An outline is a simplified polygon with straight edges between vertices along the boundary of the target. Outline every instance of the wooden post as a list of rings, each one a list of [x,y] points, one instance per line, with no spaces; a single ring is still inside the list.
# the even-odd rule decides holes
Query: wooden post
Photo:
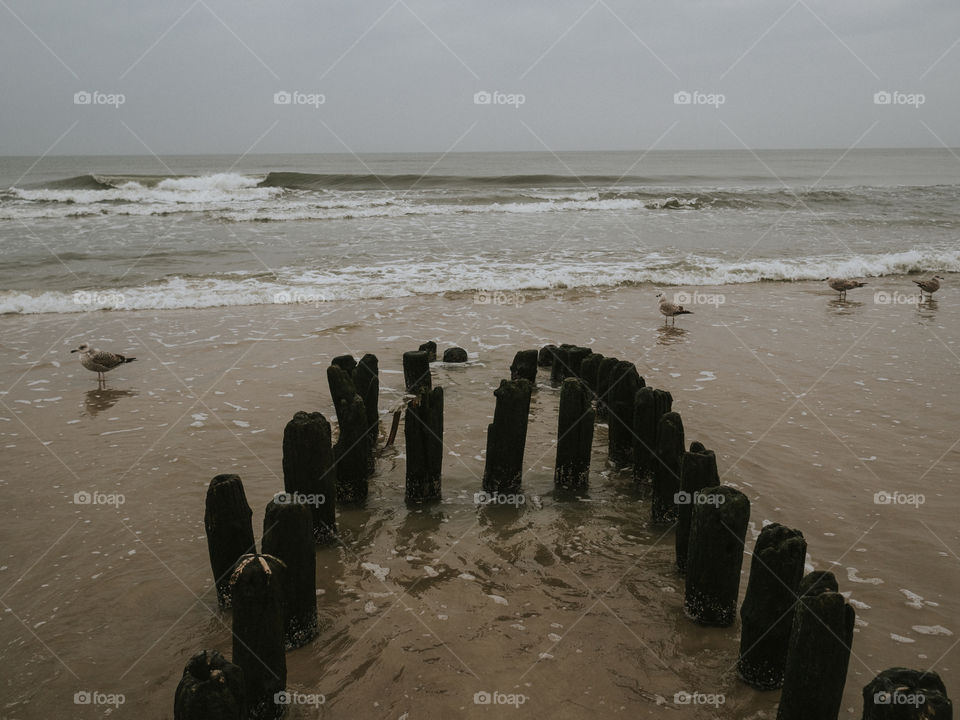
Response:
[[[577,492],[585,491],[588,486],[590,460],[594,426],[594,411],[591,405],[589,390],[583,382],[576,378],[566,378],[561,387],[559,410],[557,449],[555,471],[555,486],[560,489]]]
[[[371,449],[375,450],[379,437],[379,379],[378,360],[376,356],[368,353],[363,356],[353,372],[353,378],[357,393],[363,401],[366,415],[367,430],[370,437]],[[370,457],[372,462],[375,454],[371,452]],[[374,468],[371,464],[370,473],[374,472]]]
[[[807,545],[801,532],[773,522],[762,529],[754,549],[746,594],[740,611],[741,621],[740,653],[737,668],[739,677],[758,690],[772,690],[782,686],[786,657],[800,583],[803,576]]]
[[[673,523],[678,518],[677,494],[680,488],[680,467],[684,451],[684,430],[681,416],[675,412],[668,412],[660,418],[657,431],[657,457],[653,480],[653,489],[651,501],[651,517],[654,524],[663,525]]]
[[[678,513],[675,535],[675,545],[676,565],[681,574],[685,571],[689,540],[689,531],[694,503],[694,495],[703,488],[716,486],[720,484],[715,455],[698,442],[692,442],[688,452],[683,453],[680,469],[680,489],[674,498]]]
[[[489,493],[515,493],[520,488],[532,385],[526,380],[502,380],[499,387],[495,392],[496,404],[493,422],[488,427],[485,468],[482,482],[483,490]]]
[[[592,397],[596,397],[598,393],[598,376],[600,363],[604,358],[603,354],[595,353],[591,353],[584,358],[580,366],[580,376],[589,390]]]
[[[338,419],[339,435],[333,450],[338,502],[361,502],[366,499],[368,492],[368,480],[375,466],[375,444],[371,441],[365,404],[358,393],[352,378],[338,366],[330,366],[327,370],[328,380]]]
[[[286,680],[283,604],[283,563],[271,555],[249,554],[240,559],[231,579],[233,602],[233,662],[243,670],[246,700],[251,720],[272,719],[282,715],[286,707],[275,702],[275,695],[285,690]]]
[[[938,674],[931,670],[925,672],[899,667],[885,669],[863,688],[864,711],[861,720],[953,720],[952,703],[948,697],[946,687]]]
[[[174,705],[174,720],[247,720],[248,715],[245,700],[243,673],[240,667],[229,662],[217,651],[205,650],[194,655],[186,665],[176,691]]]
[[[452,347],[454,348],[449,348],[444,351],[442,359],[444,363],[464,363],[468,361],[468,355],[465,349],[458,347]]]
[[[523,379],[528,380],[535,388],[538,366],[538,350],[522,350],[517,352],[510,367],[512,380]]]
[[[338,367],[344,371],[351,378],[357,365],[356,361],[352,355],[342,355],[334,357],[331,361],[331,365]]]
[[[641,387],[634,398],[634,417],[633,421],[634,439],[634,479],[639,483],[654,476],[658,465],[657,454],[658,431],[660,419],[672,409],[672,397],[669,392],[648,387]]]
[[[787,653],[783,684],[777,716],[777,720],[836,720],[841,706],[852,643],[855,620],[855,611],[840,593],[825,591],[817,594],[801,596],[797,605]]]
[[[600,362],[598,369],[597,392],[598,396],[597,403],[597,415],[598,419],[606,418],[608,414],[607,397],[610,384],[611,373],[620,361],[614,357],[605,357]]]
[[[640,377],[634,364],[628,361],[621,361],[615,365],[609,376],[606,400],[608,411],[608,458],[617,466],[631,465],[633,461],[634,436],[633,431],[634,401],[637,391],[645,385],[644,379]]]
[[[421,387],[428,390],[432,389],[432,381],[429,364],[429,357],[427,351],[420,350],[403,353],[403,369],[407,393],[415,394]]]
[[[594,353],[591,348],[577,346],[573,346],[568,350],[569,366],[569,371],[573,377],[581,378],[581,370],[583,361]]]
[[[554,349],[552,354],[553,358],[550,380],[551,386],[558,387],[565,378],[572,376],[570,352],[575,346],[565,343]]]
[[[417,397],[407,405],[404,423],[406,450],[406,499],[413,502],[439,501],[442,497],[441,490],[442,463],[444,453],[443,440],[443,425],[444,395],[442,387],[438,386],[429,391],[421,389]]]
[[[750,514],[750,501],[741,491],[723,485],[704,489],[696,495],[691,528],[686,577],[684,609],[690,618],[701,624],[725,627],[733,624],[736,614],[740,577],[744,552],[744,541]]]
[[[284,612],[285,622],[284,637],[287,650],[301,647],[314,638],[318,632],[318,622],[316,592],[316,553],[313,540],[313,528],[309,496],[283,493],[277,496],[266,507],[263,524],[262,549],[264,554],[274,556],[284,563],[283,580]]]
[[[230,577],[236,563],[241,556],[256,551],[252,526],[252,511],[246,499],[242,481],[238,475],[223,474],[215,476],[207,487],[204,521],[210,560],[216,588],[219,606],[225,608],[231,606]]]
[[[427,353],[427,358],[428,362],[435,362],[437,358],[437,343],[433,341],[427,341],[419,346],[419,351],[423,351]]]
[[[557,348],[557,345],[549,344],[544,346],[539,350],[538,357],[538,365],[541,367],[552,367],[553,362],[554,352]]]
[[[336,502],[337,488],[330,426],[323,414],[318,412],[310,413],[298,411],[284,429],[282,463],[284,479],[284,488],[287,493],[308,496],[312,501],[309,505],[312,522],[312,535],[316,543],[326,543],[336,538]]]

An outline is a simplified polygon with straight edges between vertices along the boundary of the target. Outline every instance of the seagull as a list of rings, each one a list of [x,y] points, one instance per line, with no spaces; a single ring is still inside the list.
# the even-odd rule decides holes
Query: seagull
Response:
[[[692,311],[686,310],[682,306],[668,301],[663,293],[658,293],[656,298],[659,298],[659,312],[665,316],[665,324],[668,317],[673,318],[673,324],[675,324],[675,316],[682,314],[693,314]]]
[[[828,285],[834,290],[840,293],[840,298],[844,299],[847,291],[865,286],[866,282],[856,280],[839,278],[828,278],[827,281]]]
[[[932,294],[940,288],[940,280],[944,280],[940,275],[935,275],[930,278],[913,282],[921,289],[921,299],[924,292],[928,293],[932,301]]]
[[[89,343],[83,343],[75,349],[70,351],[72,353],[79,352],[82,366],[87,369],[98,373],[98,381],[102,383],[106,381],[103,374],[120,365],[134,361],[136,358],[99,350],[90,347]]]

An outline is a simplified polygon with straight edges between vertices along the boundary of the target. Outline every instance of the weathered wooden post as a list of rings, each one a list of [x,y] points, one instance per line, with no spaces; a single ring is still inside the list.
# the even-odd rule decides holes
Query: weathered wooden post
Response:
[[[337,491],[336,474],[333,464],[333,454],[330,425],[322,413],[298,411],[285,427],[283,438],[283,455],[282,462],[285,492],[292,494],[299,494],[310,497],[313,501],[309,504],[312,523],[312,532],[315,543],[326,543],[336,538],[336,499]]]
[[[570,355],[570,351],[574,346],[570,344],[564,343],[557,347],[552,351],[553,363],[552,361],[550,380],[551,386],[558,387],[564,379],[573,375],[570,365],[571,361]]]
[[[363,401],[366,415],[367,430],[370,437],[371,449],[375,450],[379,436],[379,411],[378,407],[380,386],[379,379],[378,359],[375,355],[367,353],[362,357],[353,372],[353,378],[357,393]],[[372,451],[370,457],[373,462],[374,455]],[[371,473],[375,469],[371,466]]]
[[[590,392],[592,397],[596,397],[598,393],[598,376],[600,363],[604,358],[603,354],[595,353],[591,353],[584,358],[580,366],[580,376],[586,385]]]
[[[420,389],[417,397],[406,406],[404,425],[406,449],[406,500],[414,502],[436,501],[441,499],[441,481],[443,453],[443,431],[444,394],[442,387],[437,386],[431,390]]]
[[[242,481],[238,475],[222,474],[214,477],[208,486],[206,494],[204,521],[210,560],[220,608],[225,608],[231,605],[230,578],[237,561],[244,555],[256,551],[252,525],[252,511],[246,499]]]
[[[698,442],[692,442],[689,452],[684,452],[680,466],[680,489],[674,498],[677,509],[677,523],[675,535],[676,566],[681,573],[685,572],[689,540],[689,532],[694,504],[694,495],[704,488],[716,486],[720,483],[715,454]]]
[[[803,574],[807,545],[801,532],[773,522],[762,529],[755,546],[745,598],[740,610],[741,622],[741,634],[739,658],[737,668],[739,676],[752,687],[762,690],[771,690],[781,687],[799,587]]]
[[[245,699],[243,672],[240,667],[229,662],[218,651],[204,650],[194,655],[186,665],[176,691],[174,703],[174,720],[247,720],[248,715]]]
[[[590,459],[594,427],[594,412],[592,408],[589,390],[583,382],[576,378],[567,378],[562,382],[559,406],[557,449],[555,471],[555,486],[560,489],[577,492],[585,491],[588,487]]]
[[[277,496],[266,507],[263,526],[262,547],[264,555],[271,555],[284,562],[283,583],[285,630],[285,641],[287,649],[299,648],[314,638],[318,632],[318,621],[316,595],[316,553],[313,540],[313,529],[309,496],[283,493]]]
[[[633,420],[634,440],[634,479],[639,482],[654,476],[658,464],[657,457],[657,436],[660,420],[664,415],[672,410],[672,395],[667,391],[641,386],[634,399],[634,416]]]
[[[598,369],[597,392],[598,396],[597,403],[597,415],[598,419],[606,418],[608,414],[607,397],[610,384],[611,374],[613,370],[620,361],[614,357],[605,357],[600,362]]]
[[[798,590],[798,596],[812,596],[820,594],[824,592],[839,592],[839,586],[835,575],[829,571],[812,571],[802,577]]]
[[[741,491],[723,485],[704,489],[696,495],[690,534],[690,541],[687,564],[684,607],[686,614],[698,623],[726,627],[735,621],[741,570],[744,552],[744,541],[750,514],[750,501]]]
[[[287,707],[275,703],[275,695],[285,690],[286,680],[283,603],[283,563],[273,556],[249,554],[240,559],[231,579],[233,602],[233,662],[243,670],[246,702],[251,720],[279,718]]]
[[[403,357],[403,369],[406,388],[408,393],[416,394],[420,387],[429,390],[433,387],[429,364],[429,356],[425,350],[404,352]]]
[[[946,687],[938,674],[933,671],[920,671],[899,667],[885,669],[863,688],[864,707],[862,720],[953,720],[952,703],[948,697]]]
[[[333,450],[338,502],[361,502],[366,499],[368,492],[368,480],[375,466],[375,444],[371,441],[365,405],[357,391],[353,379],[338,366],[330,366],[327,370],[328,380],[338,419],[339,435]]]
[[[538,365],[541,367],[552,367],[554,355],[554,351],[557,349],[557,345],[549,344],[544,346],[539,350],[538,357]]]
[[[433,341],[427,341],[419,346],[419,351],[423,351],[427,353],[427,358],[428,362],[434,362],[437,358],[437,343]]]
[[[673,523],[678,518],[677,494],[680,488],[680,468],[684,451],[684,430],[681,416],[675,412],[668,412],[661,417],[657,429],[657,455],[652,484],[651,517],[653,523],[661,525]]]
[[[502,380],[495,393],[496,405],[493,422],[488,427],[485,468],[482,482],[483,490],[489,493],[513,493],[520,488],[532,385],[526,380]]]
[[[523,379],[527,380],[535,386],[538,367],[538,350],[522,350],[517,352],[510,367],[512,380]]]
[[[331,361],[331,365],[338,367],[347,373],[348,377],[352,377],[354,371],[357,365],[355,358],[351,355],[342,355],[334,357]]]
[[[582,362],[587,358],[593,354],[592,348],[573,346],[568,350],[569,370],[573,377],[581,378],[581,374]]]
[[[445,350],[442,359],[446,363],[466,363],[468,360],[468,355],[466,350],[460,347],[453,347]]]
[[[606,402],[608,410],[608,453],[610,461],[619,466],[632,465],[634,441],[633,431],[634,399],[637,391],[645,385],[644,380],[640,377],[634,364],[628,361],[622,361],[617,363],[609,375]]]
[[[811,588],[816,594],[802,595],[797,603],[787,654],[783,684],[777,716],[777,720],[836,720],[841,705],[851,649],[856,613],[841,594],[827,590],[827,582],[819,582]]]

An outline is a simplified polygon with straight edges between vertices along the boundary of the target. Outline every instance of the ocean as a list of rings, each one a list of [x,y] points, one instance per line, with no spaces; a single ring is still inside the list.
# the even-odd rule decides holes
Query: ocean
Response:
[[[822,150],[818,151],[694,151],[353,155],[296,155],[153,157],[110,157],[0,158],[0,313],[68,313],[100,308],[135,310],[235,306],[296,301],[330,301],[470,291],[511,291],[640,285],[719,285],[777,280],[821,280],[829,275],[866,276],[960,270],[956,230],[960,217],[960,164],[949,150]]]

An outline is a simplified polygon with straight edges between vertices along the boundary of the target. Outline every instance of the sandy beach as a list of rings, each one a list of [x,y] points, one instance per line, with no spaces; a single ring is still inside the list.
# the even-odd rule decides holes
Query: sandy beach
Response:
[[[427,340],[468,350],[467,365],[433,365],[433,382],[446,390],[443,503],[421,509],[404,504],[403,431],[380,459],[366,507],[339,511],[340,546],[317,551],[321,636],[287,656],[289,690],[324,695],[324,705],[292,707],[289,717],[488,717],[490,708],[473,703],[478,691],[523,696],[511,717],[608,717],[771,718],[780,692],[757,693],[735,678],[739,628],[699,628],[682,614],[683,582],[673,567],[673,532],[649,526],[650,501],[628,472],[607,467],[605,425],[595,432],[589,498],[563,502],[552,493],[558,394],[541,368],[531,408],[520,509],[476,507],[494,391],[517,350],[570,341],[635,363],[648,385],[671,391],[690,440],[716,450],[722,481],[744,491],[752,503],[748,550],[766,521],[801,529],[809,546],[808,569],[833,570],[858,615],[842,715],[859,717],[862,686],[887,666],[935,667],[949,689],[960,682],[953,655],[960,600],[943,579],[958,570],[957,494],[960,340],[955,275],[949,274],[935,301],[917,306],[911,276],[876,277],[842,303],[822,282],[775,282],[684,288],[694,313],[665,328],[651,286],[494,294],[483,304],[471,293],[249,307],[2,316],[0,431],[7,510],[0,573],[6,587],[1,618],[8,671],[3,716],[12,720],[51,718],[40,697],[66,706],[80,687],[125,695],[117,717],[172,718],[172,698],[186,660],[203,647],[230,653],[230,613],[217,610],[203,527],[204,488],[218,472],[242,476],[260,539],[264,506],[282,486],[281,441],[284,424],[299,410],[320,411],[335,420],[324,370],[335,355],[375,353],[380,361],[382,437],[402,396],[401,354]],[[108,375],[105,391],[68,351],[83,341],[138,358]],[[722,695],[716,707],[677,704],[677,692]],[[915,497],[914,504],[876,502],[877,492]],[[75,706],[75,718],[100,717],[97,709]],[[750,569],[745,558],[740,598]]]

